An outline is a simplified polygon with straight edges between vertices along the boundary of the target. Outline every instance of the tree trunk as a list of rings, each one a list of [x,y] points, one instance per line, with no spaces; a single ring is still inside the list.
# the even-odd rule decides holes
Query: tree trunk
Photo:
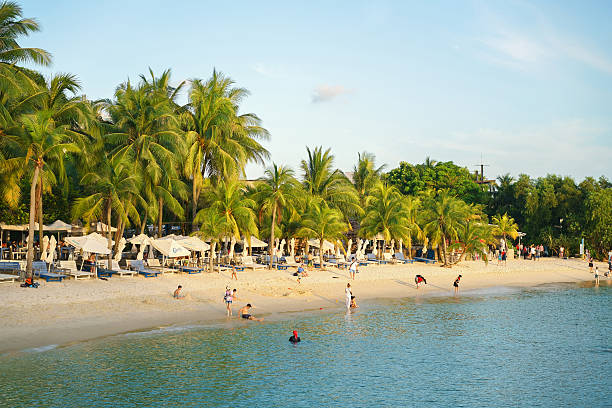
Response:
[[[195,180],[196,180],[195,173],[194,174],[193,178],[192,195],[192,231],[197,231],[198,227],[196,223],[195,224],[195,219],[197,212],[197,203],[198,199],[197,194],[197,188]]]
[[[275,233],[276,213],[276,201],[273,205],[272,214],[272,221],[270,237],[269,252],[270,254],[269,269],[272,269],[273,260],[275,249],[274,241],[275,237]]]
[[[114,237],[115,243],[113,248],[113,252],[116,253],[118,249],[120,239],[123,233],[123,224],[124,226],[123,218],[119,215],[118,214],[117,221],[117,230]]]
[[[447,266],[447,248],[446,239],[443,235],[442,240],[443,244],[442,249],[444,260],[443,266]]]
[[[209,266],[209,272],[213,272],[214,258],[216,242],[212,240],[211,239],[210,247]]]
[[[411,236],[408,236],[407,243],[406,248],[407,246],[407,257],[408,259],[412,259],[412,255],[411,251],[412,247],[412,240]]]
[[[37,192],[36,196],[37,202],[37,209],[39,228],[39,249],[42,250],[42,240],[44,232],[43,229],[43,219],[42,196],[42,192],[43,188],[42,183],[42,178],[41,176],[37,188]],[[42,253],[39,254],[42,256]]]
[[[158,211],[158,238],[161,238],[162,236],[162,226],[163,206],[163,199],[161,198],[159,198],[158,203],[159,206]]]
[[[145,209],[145,215],[142,223],[141,226],[140,234],[144,234],[144,231],[146,227],[147,219],[148,215]]]
[[[319,241],[320,245],[319,249],[320,253],[319,256],[320,260],[320,264],[321,270],[324,270],[323,257],[323,244],[324,240],[322,237]]]
[[[39,165],[36,165],[33,176],[31,185],[30,196],[29,230],[27,246],[26,268],[25,275],[26,278],[32,278],[33,274],[32,265],[34,254],[33,242],[34,240],[35,216],[36,202],[36,186],[37,186],[40,169]],[[20,277],[23,278],[23,275]]]
[[[107,227],[107,236],[108,250],[109,248],[110,252],[108,255],[108,261],[107,266],[109,270],[112,269],[112,259],[113,255],[111,224],[112,206],[110,200],[109,200],[107,204],[107,212],[106,217],[108,229]]]

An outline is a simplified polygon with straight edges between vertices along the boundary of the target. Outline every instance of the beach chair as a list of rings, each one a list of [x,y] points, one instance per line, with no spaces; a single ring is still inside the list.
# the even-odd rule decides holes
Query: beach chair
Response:
[[[185,266],[181,266],[180,269],[180,271],[190,274],[198,274],[205,270],[204,268],[195,267]]]
[[[60,267],[57,269],[60,270],[67,275],[72,277],[76,280],[81,279],[88,279],[92,277],[93,273],[85,271],[80,270],[77,268],[76,261],[72,260],[67,261],[59,261]]]
[[[415,257],[414,260],[418,262],[423,262],[427,264],[431,263],[434,264],[436,263],[436,260],[432,259],[419,257]]]
[[[109,271],[111,275],[128,276],[134,276],[138,273],[136,271],[123,269],[119,266],[119,262],[115,260],[112,260],[112,269]]]
[[[34,276],[46,280],[46,282],[53,281],[59,281],[59,282],[68,277],[65,275],[47,271],[47,263],[43,261],[37,261],[32,263],[33,272]]]
[[[13,282],[19,277],[12,273],[19,273],[21,269],[19,262],[0,262],[0,282]],[[3,273],[5,272],[13,272],[11,273]]]
[[[415,261],[414,260],[405,258],[403,254],[404,253],[398,252],[396,253],[395,254],[395,258],[398,262],[402,262],[404,264],[411,264]]]
[[[381,261],[379,261],[373,253],[369,253],[368,255],[367,253],[367,262],[373,264],[377,264],[377,265],[381,263]]]
[[[396,263],[396,260],[394,259],[392,254],[390,253],[385,252],[384,254],[383,252],[383,258],[382,262],[386,264],[387,263]]]
[[[252,256],[245,256],[243,259],[243,266],[246,268],[250,268],[254,270],[257,269],[264,269],[266,265],[259,264],[254,262],[252,258]]]
[[[145,268],[144,263],[142,260],[132,260],[130,261],[129,262],[129,268],[134,270],[145,277],[145,278],[152,277],[156,277],[160,275],[161,271]]]

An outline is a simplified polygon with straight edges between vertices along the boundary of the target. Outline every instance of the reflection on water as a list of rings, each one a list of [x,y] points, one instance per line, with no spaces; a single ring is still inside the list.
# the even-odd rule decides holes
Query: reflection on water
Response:
[[[348,315],[344,312],[307,314],[284,321],[248,324],[228,328],[192,326],[125,335],[39,352],[0,357],[0,373],[3,397],[0,406],[17,407],[46,406],[60,407],[197,406],[247,407],[376,406],[568,406],[609,406],[612,321],[609,311],[612,291],[607,285],[597,288],[572,285],[547,286],[525,290],[507,290],[469,293],[454,297],[426,297],[363,302],[358,310]],[[287,339],[294,328],[299,330],[303,342],[292,346]]]

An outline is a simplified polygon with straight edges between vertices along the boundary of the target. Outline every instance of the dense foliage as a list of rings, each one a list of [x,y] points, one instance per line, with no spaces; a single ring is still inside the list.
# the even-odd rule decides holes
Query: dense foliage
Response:
[[[488,244],[499,244],[499,238],[515,239],[518,229],[526,233],[525,243],[541,243],[555,250],[561,245],[576,253],[579,240],[585,238],[589,249],[602,256],[612,245],[612,186],[607,179],[586,179],[577,185],[570,177],[550,176],[534,179],[522,174],[515,180],[508,175],[500,177],[493,193],[476,182],[478,177],[454,163],[430,160],[414,165],[405,162],[385,174],[368,151],[358,153],[357,162],[349,176],[335,167],[333,153],[321,147],[307,148],[298,179],[292,169],[272,163],[261,180],[246,183],[244,169],[248,163],[265,164],[270,155],[261,143],[270,136],[255,113],[242,113],[240,108],[249,91],[236,86],[231,78],[215,70],[207,80],[195,79],[173,86],[170,69],[157,76],[150,70],[136,82],[128,81],[118,85],[112,98],[93,102],[80,95],[80,83],[73,74],[58,74],[45,79],[37,72],[19,67],[20,63],[48,64],[52,58],[46,50],[19,47],[19,38],[39,29],[35,20],[21,18],[21,8],[13,2],[0,3],[0,29],[4,34],[0,44],[0,222],[19,224],[28,223],[31,232],[39,222],[38,235],[42,234],[42,225],[58,219],[85,224],[100,221],[118,228],[114,237],[107,231],[109,247],[130,228],[161,236],[168,225],[180,225],[184,232],[195,233],[212,241],[213,247],[223,240],[236,241],[254,236],[269,240],[271,260],[278,240],[298,237],[316,239],[320,247],[327,240],[347,254],[355,253],[355,237],[401,242],[410,250],[414,242],[436,250],[447,266],[473,255],[486,257]],[[27,270],[30,274],[35,233],[30,233],[28,243]],[[180,92],[188,93],[185,106],[178,103]]]

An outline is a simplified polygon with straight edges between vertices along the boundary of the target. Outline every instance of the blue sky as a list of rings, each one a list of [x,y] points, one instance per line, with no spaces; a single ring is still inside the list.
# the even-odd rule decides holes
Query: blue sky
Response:
[[[427,155],[437,160],[449,160],[473,170],[483,155],[490,176],[525,172],[537,177],[552,173],[582,178],[589,175],[612,177],[612,23],[612,2],[525,1],[463,1],[393,2],[337,1],[279,2],[137,1],[52,1],[32,0],[21,2],[26,17],[36,17],[43,29],[22,42],[24,46],[38,46],[53,53],[53,66],[43,73],[66,72],[77,74],[88,98],[111,97],[116,86],[127,79],[136,79],[150,67],[157,73],[171,67],[174,81],[208,77],[215,67],[252,92],[242,110],[259,114],[272,139],[265,143],[275,162],[298,168],[307,146],[331,147],[338,167],[350,171],[360,150],[372,152],[391,169],[401,161],[422,162]],[[259,166],[248,167],[249,179],[263,174]]]

